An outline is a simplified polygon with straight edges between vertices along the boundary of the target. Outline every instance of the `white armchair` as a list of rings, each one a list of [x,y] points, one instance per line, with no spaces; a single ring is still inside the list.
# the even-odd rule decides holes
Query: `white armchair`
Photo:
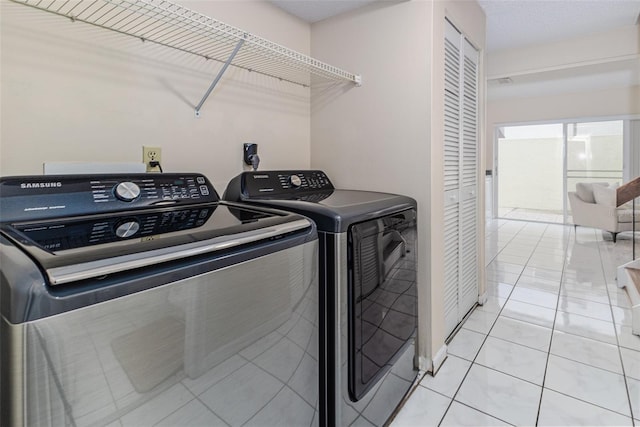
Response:
[[[569,192],[568,195],[573,218],[574,227],[581,226],[596,228],[611,232],[615,244],[618,233],[626,231],[632,231],[633,227],[632,210],[629,203],[620,207],[616,207],[616,190],[617,186],[610,186],[606,183],[577,183],[575,192]],[[636,229],[640,231],[640,218],[636,218]],[[640,217],[640,209],[637,216]]]

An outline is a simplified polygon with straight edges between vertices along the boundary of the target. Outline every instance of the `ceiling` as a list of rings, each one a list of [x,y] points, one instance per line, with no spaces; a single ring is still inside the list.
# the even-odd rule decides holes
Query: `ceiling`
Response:
[[[312,23],[320,21],[333,16],[338,15],[363,6],[369,3],[382,0],[270,0],[270,2],[290,13],[302,19],[307,22]]]
[[[598,33],[636,24],[640,14],[640,0],[522,0],[516,1],[494,0],[478,0],[487,17],[487,52],[559,41]]]
[[[636,24],[640,14],[640,0],[477,0],[487,16],[487,51],[501,50],[562,40],[574,37],[578,37]],[[312,23],[355,9],[372,2],[386,0],[270,0],[273,4],[306,21]]]

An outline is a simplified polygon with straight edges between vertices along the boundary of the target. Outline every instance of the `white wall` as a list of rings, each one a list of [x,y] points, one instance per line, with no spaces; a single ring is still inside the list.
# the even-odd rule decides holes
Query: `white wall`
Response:
[[[487,79],[514,76],[513,96],[492,99],[490,87],[487,106],[486,151],[488,168],[493,168],[493,155],[494,129],[496,125],[502,124],[571,119],[635,115],[640,114],[640,90],[637,64],[640,60],[640,26],[636,25],[585,37],[514,50],[499,51],[487,55]],[[518,95],[518,81],[523,79],[529,87],[537,82],[545,85],[545,78],[557,77],[561,73],[565,81],[565,86],[551,94],[524,97]],[[605,69],[614,71],[609,82],[600,73]],[[565,77],[575,71],[575,86]],[[591,75],[593,84],[585,87],[584,83]],[[627,76],[618,80],[620,75]]]
[[[197,171],[206,174],[221,193],[229,179],[242,170],[242,143],[249,141],[257,142],[263,168],[293,168],[308,167],[310,162],[310,89],[231,67],[203,106],[201,119],[194,118],[194,109],[215,77],[220,64],[194,56],[49,14],[5,0],[1,0],[1,82],[0,175],[39,174],[45,161],[141,161],[142,145],[161,146],[164,171]],[[192,1],[182,3],[190,8],[306,54],[310,48],[310,26],[264,1]]]
[[[339,187],[385,191],[409,195],[418,201],[419,263],[418,267],[419,307],[419,351],[427,364],[434,359],[444,344],[443,248],[443,155],[442,151],[444,107],[444,14],[471,32],[482,49],[484,42],[484,14],[475,2],[440,1],[436,2],[415,0],[402,2],[380,2],[312,25],[312,55],[362,75],[363,87],[328,85],[313,88],[312,94],[311,125],[311,149],[312,167],[325,169]]]
[[[635,58],[640,52],[640,44],[639,29],[637,25],[624,27],[609,31],[572,39],[522,48],[497,51],[488,54],[486,69],[488,79],[526,74],[564,68],[570,68],[598,63],[603,63]]]
[[[398,2],[385,2],[312,25],[312,56],[327,57],[327,62],[343,64],[344,68],[362,75],[363,84],[360,88],[350,85],[319,85],[312,90],[312,166],[325,168],[336,184],[352,188],[402,192],[421,197],[422,184],[413,179],[429,166],[428,134],[430,119],[429,111],[430,39],[430,3],[421,1]],[[395,176],[389,177],[391,170]]]
[[[420,338],[420,353],[426,358],[432,351],[427,347],[431,300],[428,287],[430,200],[428,171],[431,159],[429,147],[430,111],[430,82],[431,2],[410,1],[399,3],[381,3],[312,25],[312,56],[326,57],[329,62],[344,64],[345,68],[362,75],[363,83],[361,87],[342,87],[331,85],[316,87],[312,92],[311,131],[312,138],[311,155],[313,167],[326,170],[336,185],[345,188],[384,191],[408,195],[416,199],[418,204],[418,283]]]

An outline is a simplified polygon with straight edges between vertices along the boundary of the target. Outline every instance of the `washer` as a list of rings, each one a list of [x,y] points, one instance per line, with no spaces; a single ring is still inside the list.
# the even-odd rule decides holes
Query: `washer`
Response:
[[[318,336],[317,235],[314,223],[298,214],[220,201],[218,195],[204,175],[187,173],[77,176],[29,176],[0,178],[0,315],[0,426],[19,426],[197,424],[311,425],[318,422]]]
[[[417,323],[416,256],[416,201],[408,197],[385,193],[336,189],[324,172],[314,170],[244,172],[229,182],[224,199],[281,209],[307,216],[317,224],[320,243],[319,259],[321,336],[320,425],[349,425],[366,421],[379,426],[387,422],[417,379],[416,334]]]

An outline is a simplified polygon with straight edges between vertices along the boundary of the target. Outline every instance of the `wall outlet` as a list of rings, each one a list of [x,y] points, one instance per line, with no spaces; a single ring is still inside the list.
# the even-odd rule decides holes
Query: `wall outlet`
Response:
[[[146,167],[146,172],[162,172],[161,165],[162,160],[161,157],[161,147],[154,147],[142,146],[143,150],[142,159]],[[151,162],[158,162],[154,163]]]

